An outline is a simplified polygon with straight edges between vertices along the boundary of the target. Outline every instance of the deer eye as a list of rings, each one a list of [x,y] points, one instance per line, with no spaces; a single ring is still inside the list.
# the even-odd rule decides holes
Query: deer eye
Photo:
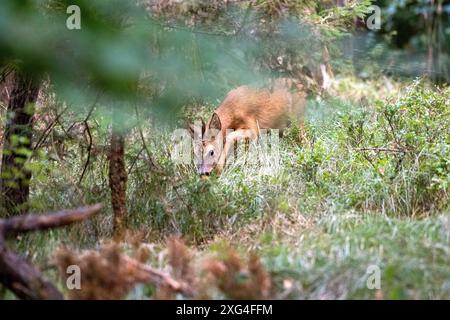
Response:
[[[214,155],[214,151],[212,149],[209,153],[210,156],[213,156]]]

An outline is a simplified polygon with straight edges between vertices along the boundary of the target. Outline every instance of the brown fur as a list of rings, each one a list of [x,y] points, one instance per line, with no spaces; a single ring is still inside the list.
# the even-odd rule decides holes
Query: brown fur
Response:
[[[290,93],[287,88],[281,87],[275,87],[273,91],[256,89],[246,86],[241,86],[229,92],[225,99],[215,111],[219,118],[222,126],[221,131],[224,137],[227,129],[239,130],[240,129],[250,129],[258,133],[259,129],[284,129],[288,124],[289,116],[302,116],[304,109],[304,101],[299,101],[302,97]],[[212,117],[206,127],[210,128]]]
[[[258,89],[247,86],[242,86],[230,91],[211,117],[205,127],[201,146],[202,150],[196,152],[197,159],[201,156],[199,173],[208,175],[214,169],[221,172],[225,164],[226,158],[234,142],[244,139],[252,140],[258,137],[261,129],[285,129],[291,118],[296,118],[302,128],[306,101],[306,95],[301,88],[295,88],[290,79],[279,79],[274,82],[272,90],[264,89]],[[227,134],[227,130],[233,130],[233,132]]]

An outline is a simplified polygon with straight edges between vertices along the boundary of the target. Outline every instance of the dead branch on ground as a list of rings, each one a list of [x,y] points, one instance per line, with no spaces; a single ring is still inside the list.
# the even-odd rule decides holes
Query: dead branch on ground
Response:
[[[18,216],[7,219],[0,219],[0,283],[13,292],[19,299],[46,299],[59,300],[64,298],[62,294],[58,289],[45,279],[39,269],[34,266],[26,259],[9,249],[6,244],[6,239],[13,237],[20,233],[24,233],[28,232],[64,226],[81,221],[100,211],[101,207],[100,203],[95,205],[84,207],[72,210],[65,210],[48,214],[30,214]]]

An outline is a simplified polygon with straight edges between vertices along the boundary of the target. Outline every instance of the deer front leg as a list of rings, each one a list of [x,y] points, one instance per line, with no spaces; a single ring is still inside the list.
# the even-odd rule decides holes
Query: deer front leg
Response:
[[[251,129],[239,129],[235,131],[230,133],[226,136],[226,142],[223,149],[218,161],[216,168],[217,172],[221,173],[224,167],[226,162],[226,158],[228,157],[230,151],[233,147],[235,143],[236,142],[244,139],[253,140],[257,138],[257,132]]]

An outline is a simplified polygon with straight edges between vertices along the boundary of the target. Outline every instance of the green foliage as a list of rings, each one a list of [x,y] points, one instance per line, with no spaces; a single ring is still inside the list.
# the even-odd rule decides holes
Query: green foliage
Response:
[[[144,137],[149,153],[143,148],[140,133],[135,129],[128,134],[126,162],[129,173],[127,196],[129,229],[143,233],[145,242],[159,242],[174,234],[182,236],[189,244],[202,246],[201,255],[219,251],[218,242],[234,243],[241,251],[256,250],[271,274],[277,291],[285,298],[448,298],[448,214],[449,184],[448,89],[429,88],[418,82],[413,84],[395,100],[359,106],[333,98],[309,101],[305,126],[307,142],[301,145],[298,139],[299,128],[292,126],[285,131],[280,147],[281,167],[272,175],[262,175],[260,165],[243,156],[227,167],[221,176],[213,176],[207,181],[199,180],[192,165],[174,165],[170,159],[173,143],[168,129],[141,121]],[[87,149],[86,142],[67,139],[64,158],[58,159],[52,145],[43,147],[47,156],[33,158],[32,164],[38,168],[31,186],[33,212],[77,206],[81,203],[104,202],[106,206],[100,215],[85,223],[54,232],[26,235],[13,244],[41,264],[46,264],[49,256],[60,243],[91,249],[111,234],[112,214],[107,178],[107,159],[105,153],[93,154],[84,179],[78,183],[87,158],[78,156]],[[366,267],[375,264],[381,268],[381,292],[368,290],[366,286]],[[105,145],[109,133],[101,123],[89,120],[95,146]],[[55,131],[60,133],[72,123],[84,120],[85,114],[67,114]],[[213,106],[196,106],[192,115],[208,117]],[[380,151],[401,149],[405,152]],[[56,279],[51,268],[49,276]],[[94,119],[103,119],[95,113]]]
[[[360,182],[362,191],[354,188],[356,192],[349,194],[355,204],[367,206],[373,205],[377,208],[386,210],[400,214],[415,215],[437,210],[448,204],[449,194],[449,156],[450,128],[448,119],[449,109],[449,93],[448,89],[434,91],[425,88],[417,82],[408,89],[407,94],[394,103],[384,104],[380,102],[376,111],[376,116],[363,111],[355,115],[349,114],[343,115],[342,126],[345,133],[342,138],[346,140],[346,145],[353,156],[361,162],[353,169],[352,174],[361,175],[361,179],[365,179],[364,185]],[[374,203],[366,202],[371,197]]]
[[[239,246],[242,251],[256,250],[270,270],[282,298],[448,298],[449,259],[448,246],[450,167],[449,88],[431,89],[418,81],[397,99],[373,103],[372,98],[381,94],[380,85],[391,91],[388,79],[378,82],[339,83],[362,105],[354,105],[336,96],[309,100],[305,129],[307,141],[302,144],[298,138],[301,129],[295,126],[287,129],[281,143],[281,167],[272,175],[263,174],[260,163],[242,155],[221,174],[206,181],[199,180],[192,165],[174,165],[170,159],[173,143],[165,125],[159,119],[179,121],[176,111],[189,118],[208,117],[215,105],[215,99],[237,84],[257,82],[274,71],[286,72],[288,64],[301,69],[320,61],[324,45],[339,56],[332,65],[346,64],[336,40],[343,39],[357,17],[361,18],[370,1],[350,1],[346,7],[334,8],[335,1],[251,1],[230,1],[169,1],[158,11],[153,7],[147,12],[127,1],[77,1],[82,10],[82,32],[66,30],[65,23],[67,1],[22,1],[4,0],[0,13],[0,65],[13,64],[29,72],[50,75],[51,91],[57,91],[58,102],[44,100],[44,105],[55,110],[37,110],[36,138],[48,130],[38,115],[48,115],[53,118],[68,106],[67,111],[50,130],[51,134],[34,153],[19,147],[15,151],[31,160],[26,166],[33,171],[30,204],[34,212],[78,206],[84,203],[102,202],[106,205],[100,215],[84,223],[61,230],[28,235],[17,239],[11,244],[42,265],[60,243],[91,249],[110,236],[112,225],[112,211],[109,204],[107,144],[111,119],[116,118],[128,129],[126,159],[129,176],[127,188],[128,221],[129,231],[142,231],[146,241],[158,242],[174,234],[184,237],[190,244],[201,245],[205,252],[219,251],[217,243],[224,239]],[[378,293],[366,289],[364,275],[369,264],[377,264],[382,270],[382,290]],[[83,123],[89,125],[92,145],[73,127]],[[17,146],[30,142],[14,136],[12,140]],[[148,115],[161,116],[153,123],[147,121]],[[51,268],[49,276],[56,279]],[[91,118],[85,118],[92,108]]]
[[[105,116],[111,109],[119,124],[130,129],[125,120],[129,114],[133,114],[136,104],[147,114],[160,115],[167,121],[190,99],[214,97],[223,90],[238,83],[255,81],[257,73],[244,59],[250,50],[255,51],[254,44],[232,37],[222,37],[198,33],[194,30],[171,28],[152,18],[142,5],[137,5],[132,1],[77,1],[81,14],[81,30],[69,30],[66,26],[66,20],[69,16],[65,10],[72,3],[68,1],[48,1],[44,0],[28,1],[16,6],[16,1],[3,1],[0,23],[0,66],[13,65],[31,74],[47,74],[59,98],[67,103],[72,111],[83,110],[95,100],[102,106]]]
[[[344,206],[367,210],[377,210],[388,213],[411,215],[419,215],[437,211],[448,204],[449,194],[449,123],[448,119],[449,107],[449,89],[433,91],[416,83],[409,88],[407,94],[396,102],[387,104],[379,103],[376,110],[359,109],[342,113],[338,119],[338,131],[324,137],[312,137],[312,142],[299,152],[298,160],[304,180],[319,194],[336,200]]]
[[[138,1],[77,1],[81,14],[81,30],[69,30],[66,26],[66,8],[73,3],[63,0],[42,0],[24,1],[19,5],[13,0],[4,0],[0,17],[0,67],[11,64],[30,73],[48,75],[60,99],[66,101],[72,110],[82,110],[95,99],[108,110],[114,110],[114,116],[125,128],[130,126],[123,122],[124,115],[133,114],[136,103],[141,107],[143,114],[161,115],[167,121],[188,101],[219,97],[231,87],[246,83],[255,83],[273,73],[293,73],[299,76],[298,71],[305,67],[313,72],[321,60],[323,47],[342,36],[345,30],[351,29],[351,21],[367,8],[369,2],[351,2],[346,6],[335,9],[332,1],[316,3],[312,1],[242,1],[226,3],[222,1],[203,1],[147,3]]]

